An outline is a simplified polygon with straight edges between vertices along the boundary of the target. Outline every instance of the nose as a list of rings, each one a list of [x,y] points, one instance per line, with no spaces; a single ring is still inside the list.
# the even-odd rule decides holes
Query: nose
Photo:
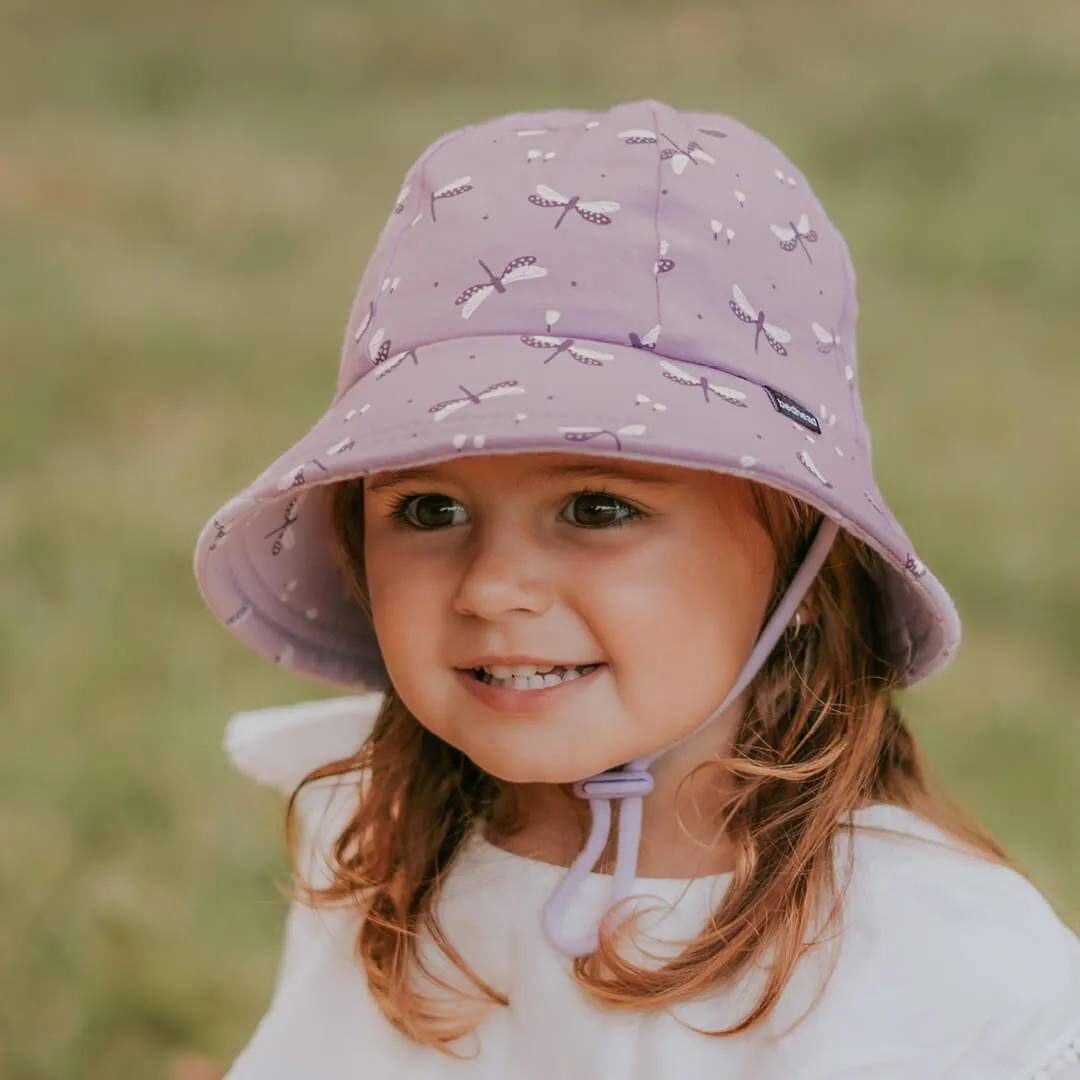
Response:
[[[550,556],[538,539],[523,528],[513,528],[504,521],[497,527],[475,528],[464,551],[458,588],[454,600],[454,608],[458,613],[495,621],[512,612],[542,613],[552,606],[555,589]]]

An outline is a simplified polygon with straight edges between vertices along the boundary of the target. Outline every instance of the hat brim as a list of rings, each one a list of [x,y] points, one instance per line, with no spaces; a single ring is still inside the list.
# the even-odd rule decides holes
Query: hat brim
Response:
[[[817,403],[801,403],[813,416],[796,423],[764,387],[717,367],[665,359],[647,348],[576,339],[573,352],[530,348],[519,335],[489,335],[441,341],[397,356],[370,371],[343,392],[310,431],[213,516],[197,539],[195,574],[206,603],[233,635],[273,661],[330,686],[383,691],[388,683],[372,627],[348,589],[334,553],[329,486],[381,470],[428,464],[467,455],[521,452],[576,452],[711,469],[771,485],[810,503],[876,550],[889,568],[890,661],[908,686],[944,668],[960,641],[959,617],[947,592],[919,558],[874,483],[868,449],[822,417]],[[569,393],[566,366],[576,373]]]

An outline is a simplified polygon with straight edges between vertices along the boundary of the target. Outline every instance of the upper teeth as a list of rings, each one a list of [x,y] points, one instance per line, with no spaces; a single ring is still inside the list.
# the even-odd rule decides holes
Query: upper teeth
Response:
[[[500,679],[515,678],[526,678],[541,674],[551,673],[556,665],[538,665],[507,666],[503,665],[484,665],[483,670],[494,677]]]

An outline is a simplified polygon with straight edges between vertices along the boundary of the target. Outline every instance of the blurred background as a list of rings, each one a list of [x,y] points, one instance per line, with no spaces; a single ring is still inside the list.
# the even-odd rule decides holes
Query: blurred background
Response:
[[[329,404],[352,293],[409,164],[440,133],[511,110],[606,107],[652,96],[681,108],[731,112],[779,144],[805,172],[851,245],[861,285],[861,384],[881,487],[922,555],[957,598],[967,638],[952,668],[905,696],[912,722],[949,786],[1021,859],[1064,920],[1080,928],[1080,569],[1075,534],[1080,522],[1080,304],[1080,6],[1073,0],[757,0],[753,3],[676,0],[398,0],[385,6],[342,0],[123,3],[105,0],[0,3],[0,538],[0,1074],[8,1080],[205,1080],[237,1056],[267,1006],[282,940],[283,800],[232,770],[219,743],[233,712],[334,694],[274,668],[233,641],[202,606],[190,570],[195,535],[212,512],[306,430]]]

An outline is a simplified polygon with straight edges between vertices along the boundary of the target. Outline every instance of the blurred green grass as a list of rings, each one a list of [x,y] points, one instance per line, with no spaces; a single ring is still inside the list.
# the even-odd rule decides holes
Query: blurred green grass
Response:
[[[384,9],[337,0],[240,0],[230,3],[7,2],[0,11],[0,659],[5,738],[0,783],[0,1076],[20,1080],[164,1077],[180,1050],[232,1061],[265,1008],[281,942],[282,802],[231,772],[219,743],[232,711],[323,694],[245,652],[203,610],[190,574],[192,543],[206,516],[311,425],[331,397],[340,337],[354,288],[407,165],[442,131],[504,112],[561,106],[599,109],[648,95],[680,107],[731,112],[779,143],[805,171],[851,245],[860,279],[862,386],[881,486],[926,560],[956,596],[967,639],[952,669],[906,696],[912,720],[948,783],[1024,862],[1067,921],[1080,923],[1078,660],[1080,486],[1076,193],[1080,188],[1080,8],[1070,0],[1001,0],[713,3],[549,0],[545,5],[411,1]]]

